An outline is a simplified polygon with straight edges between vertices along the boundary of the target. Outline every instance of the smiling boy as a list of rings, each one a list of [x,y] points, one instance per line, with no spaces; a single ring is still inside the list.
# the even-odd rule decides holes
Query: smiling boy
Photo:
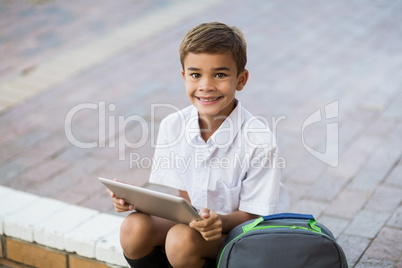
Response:
[[[199,117],[199,126],[201,130],[206,130],[201,133],[202,138],[207,141],[234,109],[235,105],[235,95],[236,91],[241,91],[245,85],[248,79],[248,71],[244,69],[238,75],[236,64],[233,59],[232,55],[228,52],[221,54],[194,53],[190,52],[186,56],[184,60],[182,73],[188,97],[195,108],[197,109]]]
[[[215,259],[227,233],[239,224],[262,215],[277,213],[287,208],[287,197],[280,180],[280,171],[277,165],[277,147],[275,138],[267,127],[248,112],[235,97],[236,91],[241,91],[247,83],[249,74],[245,67],[247,59],[246,54],[246,43],[242,33],[237,28],[214,22],[201,24],[193,28],[185,37],[180,47],[180,57],[182,65],[182,73],[187,94],[192,105],[168,116],[161,122],[154,160],[172,157],[172,153],[185,159],[191,164],[184,170],[171,166],[157,168],[151,173],[150,182],[176,188],[181,196],[201,213],[202,220],[185,225],[141,213],[135,212],[126,217],[121,227],[121,244],[126,258],[131,267],[168,267],[169,263],[174,267],[215,267]],[[132,210],[132,206],[110,193],[113,198],[116,210],[120,212]]]

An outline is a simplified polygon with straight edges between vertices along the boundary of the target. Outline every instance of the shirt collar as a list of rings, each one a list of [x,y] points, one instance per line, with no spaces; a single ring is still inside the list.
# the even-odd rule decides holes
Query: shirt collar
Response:
[[[241,102],[235,99],[235,108],[210,138],[208,142],[221,149],[225,149],[229,148],[232,144],[240,129],[244,121],[244,117]],[[198,112],[194,105],[190,115],[187,131],[187,136],[189,137],[189,141],[195,144],[200,144],[199,141],[203,141],[200,132],[198,121]]]
[[[189,119],[188,118],[189,121],[187,122],[188,126],[186,129],[187,135],[189,137],[189,141],[195,143],[197,137],[199,137],[201,140],[200,130],[198,120],[198,111],[193,105],[192,108]]]

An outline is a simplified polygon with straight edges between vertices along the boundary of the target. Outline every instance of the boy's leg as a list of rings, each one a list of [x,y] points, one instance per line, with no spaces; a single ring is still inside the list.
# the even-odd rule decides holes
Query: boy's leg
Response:
[[[177,223],[141,213],[135,212],[128,215],[121,225],[120,232],[120,241],[124,254],[128,261],[132,260],[133,262],[141,260],[145,261],[151,259],[160,259],[159,255],[165,258],[164,254],[159,254],[163,252],[159,248],[164,247],[168,230]],[[150,254],[154,256],[153,258],[146,258]],[[137,266],[141,268],[141,265]]]
[[[213,241],[205,241],[199,232],[184,224],[177,224],[168,231],[166,242],[166,252],[168,259],[172,266],[176,268],[185,267],[204,267],[207,259],[216,260],[220,248],[226,237],[224,234],[220,239]]]
[[[130,259],[125,256],[124,256],[128,264],[133,268],[137,268],[141,267],[148,268],[165,268],[169,267],[166,255],[159,247],[156,247],[151,253],[144,257],[136,260]]]

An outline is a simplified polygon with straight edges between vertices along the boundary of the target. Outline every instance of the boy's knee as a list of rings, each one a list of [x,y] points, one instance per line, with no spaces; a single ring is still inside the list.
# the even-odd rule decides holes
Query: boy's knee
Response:
[[[166,247],[171,249],[172,251],[175,250],[185,248],[190,245],[188,245],[188,242],[192,240],[189,237],[193,235],[194,230],[187,226],[188,225],[186,225],[180,224],[176,225],[170,229],[167,235],[166,243]]]
[[[124,252],[129,255],[132,255],[133,252],[138,252],[138,248],[146,246],[146,241],[150,241],[150,236],[152,236],[152,225],[151,221],[150,216],[145,214],[139,213],[132,213],[126,217],[121,225],[120,230],[120,242]]]
[[[132,213],[126,217],[120,227],[121,238],[126,238],[131,236],[137,233],[146,233],[146,232],[151,230],[152,226],[150,216],[142,213]]]
[[[171,228],[168,233],[166,239],[166,253],[170,263],[174,266],[181,267],[189,267],[188,264],[194,261],[200,260],[196,253],[197,251],[194,242],[197,241],[197,235],[200,236],[198,232],[186,225],[178,224]]]

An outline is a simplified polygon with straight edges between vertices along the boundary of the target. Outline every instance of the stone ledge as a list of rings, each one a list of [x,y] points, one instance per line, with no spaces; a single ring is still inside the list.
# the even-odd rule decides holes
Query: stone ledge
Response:
[[[49,267],[68,268],[79,268],[83,267],[88,268],[96,268],[119,267],[119,266],[109,264],[92,259],[86,258],[73,253],[57,250],[34,243],[27,242],[17,239],[4,236],[0,236],[1,240],[1,247],[3,248],[2,255],[0,259],[0,266],[5,265],[8,267],[41,267],[45,268]]]
[[[73,205],[0,186],[0,203],[4,205],[0,206],[0,234],[2,238],[2,247],[1,259],[33,266],[37,266],[35,254],[44,254],[44,256],[55,256],[61,263],[65,259],[65,264],[78,263],[91,259],[98,262],[104,266],[108,265],[114,267],[126,266],[119,240],[119,231],[120,225],[124,218]],[[35,253],[30,257],[20,257],[14,250],[16,244],[26,248]],[[47,262],[47,258],[42,258],[39,260]],[[75,257],[73,262],[67,260]],[[42,261],[40,267],[46,266]]]

